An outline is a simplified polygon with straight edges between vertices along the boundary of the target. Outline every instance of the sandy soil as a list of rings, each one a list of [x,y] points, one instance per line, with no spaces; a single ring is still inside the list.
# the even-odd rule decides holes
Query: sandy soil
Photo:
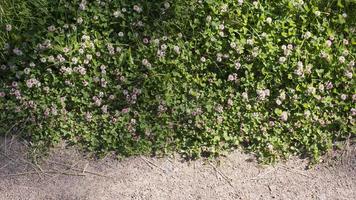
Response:
[[[27,159],[27,152],[26,144],[14,138],[0,138],[0,200],[45,200],[49,199],[72,200],[124,200],[129,199],[133,200],[178,199],[186,200],[191,199],[219,199],[223,200],[230,199],[319,199],[356,199],[356,146],[349,146],[346,151],[329,153],[324,162],[310,169],[306,169],[308,161],[294,157],[285,163],[280,162],[274,166],[262,166],[256,163],[252,155],[246,154],[236,151],[228,156],[212,162],[202,159],[190,162],[184,161],[177,156],[168,158],[133,157],[119,161],[109,157],[99,160],[88,159],[73,148],[58,147],[52,150],[49,156],[38,164],[34,164]]]

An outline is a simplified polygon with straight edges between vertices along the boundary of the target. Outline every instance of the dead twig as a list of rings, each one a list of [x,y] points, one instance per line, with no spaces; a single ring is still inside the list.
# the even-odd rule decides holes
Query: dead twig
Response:
[[[295,169],[291,169],[285,166],[281,166],[281,168],[287,171],[301,175],[312,179],[315,177],[312,177],[300,171]]]
[[[72,176],[85,176],[85,174],[69,173],[71,172],[60,171],[56,170],[58,171],[44,171],[44,173],[51,174],[49,173],[56,174],[60,174]],[[35,174],[39,172],[35,171],[29,171],[27,172],[18,173],[12,174],[0,175],[0,177],[4,177],[17,176],[21,176]]]
[[[275,168],[274,166],[274,168],[264,173],[260,173],[256,176],[250,179],[245,180],[245,181],[254,180],[262,179],[267,175],[277,170],[278,168],[279,167]]]
[[[53,161],[46,161],[49,163],[60,165],[67,167],[72,170],[74,171],[83,172],[83,169],[74,168],[73,169],[71,165],[66,164]],[[107,178],[111,178],[111,177],[98,173],[89,171],[87,170],[85,170],[85,173],[94,175]]]
[[[209,165],[212,166],[216,173],[217,172],[232,188],[234,188],[233,183],[232,185],[232,180],[231,178],[227,176],[219,170],[211,163],[209,161]]]
[[[148,165],[152,168],[152,166],[153,166],[161,170],[165,173],[166,173],[166,170],[165,170],[157,165],[151,161],[150,161],[147,159],[146,159],[142,156],[139,157]]]
[[[83,169],[82,173],[84,174],[89,164],[90,163],[86,163]]]

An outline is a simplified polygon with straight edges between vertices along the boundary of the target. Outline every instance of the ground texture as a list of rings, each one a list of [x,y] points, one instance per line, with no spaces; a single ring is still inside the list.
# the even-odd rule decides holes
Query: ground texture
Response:
[[[264,166],[257,164],[253,156],[236,151],[228,156],[214,161],[210,161],[201,159],[196,161],[184,161],[179,156],[162,158],[136,157],[126,159],[119,161],[109,156],[100,160],[88,159],[76,150],[72,148],[68,148],[64,145],[54,148],[48,157],[37,164],[28,160],[27,143],[13,138],[0,138],[0,200],[45,200],[50,199],[73,200],[106,200],[145,199],[149,200],[162,199],[215,199],[300,199],[356,199],[356,145],[346,146],[345,150],[330,153],[324,158],[324,162],[308,169],[308,161],[300,158],[292,158],[286,162],[281,162],[273,166]]]

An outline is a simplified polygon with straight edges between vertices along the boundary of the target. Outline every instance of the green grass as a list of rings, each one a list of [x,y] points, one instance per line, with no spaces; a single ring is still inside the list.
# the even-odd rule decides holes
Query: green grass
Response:
[[[0,27],[4,30],[6,24],[12,24],[13,30],[0,32],[0,43],[8,43],[10,48],[1,51],[0,90],[0,132],[4,133],[18,121],[22,136],[30,140],[34,145],[47,147],[63,140],[89,151],[101,154],[113,151],[121,155],[154,154],[164,155],[175,151],[190,158],[205,156],[218,156],[240,147],[255,153],[261,161],[271,162],[294,155],[307,156],[316,161],[338,141],[355,137],[355,109],[356,91],[354,75],[355,47],[355,3],[351,1],[291,1],[287,0],[263,1],[210,0],[202,1],[135,1],[127,0],[113,1],[100,4],[96,1],[61,1],[57,0],[23,1],[11,0],[1,4]]]

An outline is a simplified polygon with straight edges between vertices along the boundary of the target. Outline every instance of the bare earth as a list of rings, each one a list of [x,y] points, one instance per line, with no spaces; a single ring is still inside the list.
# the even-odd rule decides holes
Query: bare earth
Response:
[[[223,200],[230,199],[321,199],[356,199],[356,145],[347,146],[346,150],[339,152],[332,152],[326,157],[324,162],[310,169],[305,170],[309,161],[297,158],[292,158],[284,163],[279,163],[274,166],[262,166],[256,163],[252,155],[246,154],[236,151],[228,156],[215,161],[214,162],[202,159],[195,161],[183,161],[179,156],[160,158],[138,157],[125,159],[121,161],[108,157],[101,160],[93,160],[87,158],[73,148],[58,147],[52,150],[49,156],[38,164],[29,161],[26,157],[26,144],[14,138],[0,138],[0,200],[45,200],[50,199],[71,200],[75,199],[82,200],[108,200],[145,199],[150,200],[187,199],[219,199]]]

